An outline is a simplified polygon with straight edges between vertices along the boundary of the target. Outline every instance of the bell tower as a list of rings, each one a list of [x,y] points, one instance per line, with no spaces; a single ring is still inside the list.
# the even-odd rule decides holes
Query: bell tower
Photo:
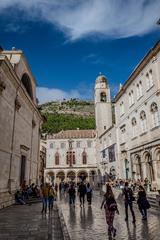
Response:
[[[107,78],[103,75],[99,75],[96,80],[95,87],[95,114],[96,124],[96,128],[98,135],[99,136],[112,126],[112,105],[111,101],[109,85],[108,86]]]

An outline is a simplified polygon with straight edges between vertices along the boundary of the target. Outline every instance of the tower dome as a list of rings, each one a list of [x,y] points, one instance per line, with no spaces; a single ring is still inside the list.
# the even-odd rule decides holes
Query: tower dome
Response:
[[[96,83],[104,83],[108,84],[107,79],[105,75],[99,75],[96,80]]]

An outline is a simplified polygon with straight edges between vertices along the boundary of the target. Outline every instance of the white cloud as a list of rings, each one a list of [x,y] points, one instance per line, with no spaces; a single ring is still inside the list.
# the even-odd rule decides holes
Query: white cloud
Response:
[[[75,98],[82,98],[84,97],[80,95],[79,91],[75,89],[74,91],[74,89],[69,91],[69,92],[64,91],[60,89],[51,88],[43,87],[37,87],[37,97],[39,101],[40,104],[45,103],[50,101],[59,100]]]
[[[51,23],[65,33],[67,37],[71,40],[76,40],[88,36],[92,36],[118,38],[123,38],[133,36],[142,35],[151,31],[156,28],[156,21],[159,17],[160,9],[160,0],[26,0],[28,1],[20,0],[0,0],[0,13],[4,13],[5,8],[10,8],[16,6],[15,9],[18,8],[27,14],[24,15],[30,20],[41,20],[46,21]]]

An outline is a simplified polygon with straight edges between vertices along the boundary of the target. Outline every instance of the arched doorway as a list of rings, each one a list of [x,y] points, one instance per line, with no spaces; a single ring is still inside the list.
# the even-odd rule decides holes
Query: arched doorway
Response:
[[[62,171],[61,171],[57,173],[56,178],[57,182],[60,182],[64,181],[65,177],[65,173]]]
[[[134,170],[134,173],[133,171],[134,177],[135,180],[141,179],[142,181],[143,179],[142,165],[140,156],[137,154],[136,154],[134,158],[134,163],[133,161],[134,168],[133,166]]]
[[[67,173],[67,177],[69,181],[75,181],[76,175],[74,171],[70,171]]]
[[[155,178],[154,173],[153,163],[151,155],[149,152],[146,152],[144,155],[144,157],[146,165],[146,176],[151,183],[153,182]]]
[[[88,174],[86,171],[80,171],[77,175],[79,181],[83,181],[87,180]]]

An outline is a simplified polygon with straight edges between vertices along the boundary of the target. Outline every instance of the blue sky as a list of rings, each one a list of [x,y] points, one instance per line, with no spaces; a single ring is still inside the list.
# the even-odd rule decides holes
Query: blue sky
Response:
[[[52,100],[74,97],[86,99],[93,99],[93,92],[95,80],[100,71],[107,76],[111,89],[112,95],[115,95],[119,87],[119,83],[124,83],[137,64],[147,52],[160,38],[160,26],[156,26],[156,22],[160,16],[160,0],[153,0],[79,0],[30,0],[26,1],[22,0],[0,0],[0,45],[5,49],[11,49],[13,46],[24,51],[37,82],[37,94],[41,103]]]

